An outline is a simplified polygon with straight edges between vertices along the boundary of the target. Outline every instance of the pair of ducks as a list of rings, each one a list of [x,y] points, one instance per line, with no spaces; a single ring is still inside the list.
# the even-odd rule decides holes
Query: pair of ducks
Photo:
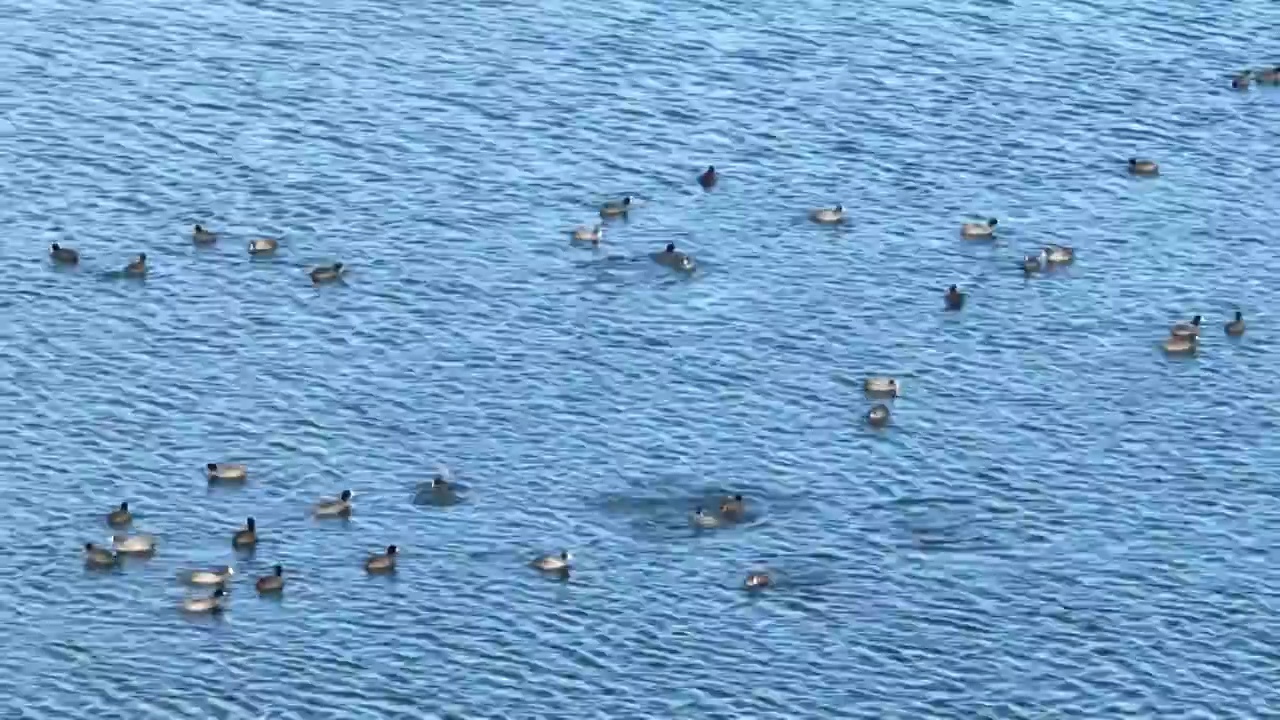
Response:
[[[81,256],[75,249],[61,246],[58,242],[50,245],[50,257],[57,263],[67,265],[78,265]],[[147,269],[147,258],[145,253],[140,253],[127,264],[123,270],[124,275],[132,277],[140,277],[145,276]]]
[[[741,494],[737,494],[732,497],[727,497],[723,499],[719,507],[719,518],[706,512],[703,507],[699,506],[695,509],[692,520],[694,526],[702,528],[711,528],[718,527],[726,523],[740,522],[745,517],[745,500]]]
[[[1173,325],[1170,329],[1169,337],[1163,342],[1162,346],[1165,352],[1172,354],[1193,354],[1198,348],[1202,316],[1196,315],[1188,322],[1180,322]],[[1241,311],[1236,311],[1233,319],[1224,323],[1224,333],[1230,337],[1239,337],[1244,334],[1246,327]]]
[[[277,239],[261,238],[250,241],[248,245],[248,253],[252,255],[271,254],[278,249],[279,243]],[[208,245],[216,243],[219,234],[209,230],[198,224],[194,226],[192,236],[194,242],[199,245]]]
[[[900,385],[896,379],[889,377],[871,377],[864,380],[864,394],[872,398],[895,398],[900,396]],[[884,402],[873,406],[867,413],[867,422],[873,427],[880,428],[884,427],[889,423],[891,416],[889,407]],[[948,295],[958,291],[954,284],[949,290]]]
[[[1255,70],[1250,69],[1239,72],[1232,80],[1232,87],[1238,89],[1246,89],[1254,82],[1261,85],[1280,85],[1280,65],[1270,68]]]
[[[1050,268],[1074,263],[1074,251],[1072,247],[1059,245],[1049,245],[1042,248],[1039,254],[1025,256],[1021,266],[1025,275],[1029,276],[1045,268]]]

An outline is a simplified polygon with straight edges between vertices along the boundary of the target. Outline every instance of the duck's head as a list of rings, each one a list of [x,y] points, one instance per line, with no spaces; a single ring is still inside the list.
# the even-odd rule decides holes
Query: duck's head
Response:
[[[91,542],[86,542],[84,546],[85,551],[92,552],[96,546]]]
[[[213,591],[212,597],[217,598],[221,598],[225,596],[227,591],[222,587],[218,587]]]
[[[386,552],[387,555],[390,556],[396,555],[398,552],[398,547],[393,544],[387,547]]]
[[[58,252],[61,248],[59,243],[54,243],[50,245],[53,252]]]
[[[333,270],[336,272],[340,272],[343,268],[343,263],[339,262],[335,262],[333,266]]]
[[[218,467],[216,463],[208,463],[206,466],[207,470],[211,472],[216,472],[217,468]]]
[[[247,530],[252,531],[256,531],[256,523],[254,517],[248,517],[245,524]]]
[[[713,165],[709,165],[705,173],[705,174],[710,175],[714,175],[716,171]]]
[[[632,197],[628,195],[629,196],[625,196],[622,202],[623,206],[629,206],[632,202]]]
[[[995,227],[998,223],[998,219],[994,218],[989,218],[987,222],[988,226],[991,227]]]
[[[129,505],[127,501],[125,501],[120,503],[119,510],[123,512],[129,512]]]
[[[203,233],[204,229],[200,224],[196,224],[194,227],[194,232],[197,233]]]
[[[1202,318],[1200,315],[1195,315],[1192,319],[1191,325],[1198,326],[1201,324]]]
[[[668,243],[665,248],[665,253],[674,253],[676,249],[675,243]]]
[[[564,561],[569,561],[572,557],[570,553],[566,550],[562,550],[560,554],[560,558]]]
[[[273,569],[273,574],[278,577],[282,576],[283,570],[282,565],[276,564]]]
[[[139,253],[137,257],[137,261],[141,263],[145,263],[147,259],[147,257],[145,253]]]
[[[347,489],[342,492],[340,496],[340,499],[345,502],[351,500],[353,494],[351,490]]]
[[[957,285],[953,284],[949,287],[948,292],[950,294],[958,294],[958,289]]]
[[[1241,321],[1242,319],[1242,312],[1238,310],[1235,313],[1234,319],[1237,321]]]
[[[1129,158],[1128,163],[1129,166],[1132,167],[1136,166],[1138,162],[1136,158]]]
[[[842,204],[837,204],[834,208],[834,209],[837,213],[841,213],[845,210],[844,209]]]

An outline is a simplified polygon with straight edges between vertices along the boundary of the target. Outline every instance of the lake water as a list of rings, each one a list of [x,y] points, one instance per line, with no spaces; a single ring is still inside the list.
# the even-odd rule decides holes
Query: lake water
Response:
[[[0,604],[7,626],[0,661],[0,716],[18,718],[1260,718],[1280,704],[1278,503],[1276,265],[1279,89],[1230,90],[1231,72],[1272,63],[1280,6],[1270,0],[1152,3],[1031,1],[567,4],[332,2],[0,2],[0,258],[8,272],[0,291],[0,471],[5,499]],[[161,546],[156,557],[112,573],[86,573],[79,548],[110,534],[102,516],[123,499]],[[193,620],[178,613],[180,571],[229,563],[238,570],[222,620]],[[596,250],[569,247],[567,231],[627,192],[643,202]],[[734,491],[747,496],[751,517],[736,527],[695,534],[687,523],[693,507]],[[861,380],[890,373],[903,381],[890,429],[867,429]],[[1156,347],[1172,321],[1205,315],[1200,357],[1170,361]],[[415,488],[443,465],[470,487],[460,505],[415,504]],[[1073,268],[1024,280],[1017,261],[1050,241],[1076,247]],[[312,521],[308,505],[349,487],[359,494],[350,524]],[[683,279],[646,259],[670,240],[700,259],[699,273]],[[210,460],[248,463],[247,487],[209,490],[201,469]],[[576,555],[569,583],[537,576],[527,561],[565,547]],[[360,562],[392,542],[403,549],[395,578],[366,578]],[[282,562],[289,583],[282,601],[259,600],[251,582]],[[254,557],[234,556],[229,536],[252,514],[263,538]],[[337,259],[349,267],[346,283],[313,288],[304,270]],[[961,242],[960,222],[999,217],[997,243]],[[805,209],[843,202],[851,219],[840,229],[807,223]],[[110,276],[137,251],[151,259],[145,283]],[[740,585],[752,568],[772,569],[779,586],[751,596]],[[260,235],[283,239],[276,258],[249,260],[245,243]],[[1124,171],[1130,155],[1159,160],[1162,177],[1136,180]],[[963,313],[942,313],[942,289],[955,282],[971,294]],[[80,249],[77,270],[50,266],[50,242]],[[223,232],[213,249],[191,244],[196,221]],[[1229,342],[1221,323],[1240,308],[1248,334]],[[693,179],[710,162],[724,177],[708,194]]]

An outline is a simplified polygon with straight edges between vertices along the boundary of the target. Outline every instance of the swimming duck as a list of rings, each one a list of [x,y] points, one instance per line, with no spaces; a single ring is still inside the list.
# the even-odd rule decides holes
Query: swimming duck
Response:
[[[396,557],[398,550],[397,545],[389,545],[386,550],[385,554],[376,554],[371,556],[366,560],[364,566],[367,573],[382,574],[394,572],[396,568]]]
[[[1159,167],[1156,162],[1148,160],[1142,160],[1135,158],[1128,159],[1128,169],[1131,174],[1143,176],[1153,176],[1159,174]]]
[[[121,502],[118,508],[110,512],[107,517],[108,524],[112,526],[124,526],[132,523],[132,516],[127,502]]]
[[[97,568],[102,568],[113,567],[118,564],[119,558],[117,554],[111,551],[98,547],[92,543],[85,543],[84,548],[86,565]]]
[[[947,310],[961,310],[965,301],[965,294],[959,291],[957,285],[952,284],[949,288],[945,296],[945,305]]]
[[[1073,262],[1074,258],[1074,249],[1068,246],[1052,245],[1048,245],[1043,249],[1041,257],[1043,257],[1048,264],[1053,265],[1069,264]]]
[[[764,572],[753,572],[748,574],[744,584],[745,589],[750,590],[764,589],[772,585],[772,581],[769,575]]]
[[[887,377],[869,377],[864,382],[864,392],[870,395],[884,395],[895,397],[899,395],[900,387],[898,383],[895,379]]]
[[[314,508],[314,515],[317,517],[337,517],[350,515],[352,509],[352,505],[351,501],[354,495],[352,491],[348,489],[343,491],[338,498],[320,501]]]
[[[731,520],[739,520],[745,515],[745,501],[743,495],[739,494],[735,494],[734,496],[726,498],[722,502],[719,509],[721,515]]]
[[[432,480],[430,486],[433,498],[438,501],[448,501],[456,498],[457,487],[438,473]]]
[[[603,237],[603,227],[598,224],[592,227],[584,226],[580,226],[575,229],[572,236],[572,240],[579,243],[588,242],[594,245],[599,245]]]
[[[335,281],[339,279],[343,270],[343,263],[338,262],[330,266],[320,266],[313,269],[309,272],[310,277],[314,284],[318,284]]]
[[[1250,85],[1252,77],[1252,70],[1246,70],[1240,72],[1234,76],[1231,82],[1232,88],[1239,89],[1247,89]]]
[[[607,218],[623,216],[627,214],[631,208],[632,204],[632,197],[628,195],[621,200],[610,201],[605,203],[600,210],[599,213],[602,218]]]
[[[991,218],[984,223],[963,223],[961,229],[961,237],[967,239],[980,240],[991,239],[994,235],[995,229],[999,220],[995,218]]]
[[[662,252],[653,253],[652,257],[658,264],[678,270],[689,272],[693,271],[697,267],[692,257],[681,251],[678,251],[674,243],[668,243]]]
[[[217,238],[217,233],[208,230],[198,224],[193,228],[193,241],[198,244],[208,244],[216,242]]]
[[[1169,354],[1191,354],[1196,352],[1198,345],[1198,338],[1194,336],[1175,336],[1167,338],[1162,344],[1162,349]]]
[[[258,593],[264,594],[281,592],[284,589],[283,568],[280,564],[274,566],[273,575],[264,576],[257,579],[255,586]]]
[[[877,404],[870,409],[867,414],[867,420],[870,425],[877,428],[882,427],[888,424],[890,417],[890,410],[885,404]]]
[[[140,253],[125,267],[124,274],[128,276],[137,277],[143,276],[147,273],[148,267],[146,262],[147,258],[145,253]]]
[[[78,252],[74,249],[62,247],[57,243],[53,243],[50,247],[50,256],[56,262],[64,264],[77,264],[79,260]]]
[[[1253,75],[1260,84],[1275,85],[1280,83],[1280,65],[1272,68],[1259,71]]]
[[[557,572],[567,570],[572,556],[568,551],[563,551],[557,555],[547,555],[539,557],[531,562],[532,567],[542,571]]]
[[[719,526],[719,522],[716,518],[705,512],[703,508],[700,506],[695,509],[691,521],[696,527],[705,528],[711,528]]]
[[[245,527],[234,534],[232,544],[234,548],[250,548],[256,545],[257,539],[255,518],[249,517],[246,521]]]
[[[811,210],[809,214],[811,220],[818,223],[828,224],[841,223],[844,217],[844,209],[842,204],[838,204],[832,208],[822,208]]]
[[[209,481],[242,481],[246,479],[247,475],[247,468],[244,464],[222,463],[208,463],[206,466]]]
[[[113,548],[116,552],[126,554],[149,554],[155,551],[156,547],[156,541],[154,537],[149,535],[138,535],[132,536],[120,535],[116,535],[112,537]]]
[[[228,581],[234,574],[233,568],[227,566],[211,570],[202,570],[192,571],[188,576],[187,580],[190,584],[197,585],[221,585]]]
[[[211,596],[206,598],[188,598],[183,601],[182,608],[185,612],[192,613],[216,613],[221,612],[224,608],[224,602],[226,595],[224,588],[218,587],[213,592]]]
[[[1245,331],[1245,322],[1243,319],[1241,311],[1236,311],[1234,319],[1226,323],[1224,327],[1226,335],[1236,337],[1243,335]]]
[[[1173,325],[1170,330],[1171,337],[1198,337],[1200,332],[1201,316],[1197,315],[1192,318],[1190,323],[1181,322]]]
[[[273,253],[278,247],[278,241],[274,239],[267,239],[263,238],[250,241],[248,245],[248,251],[249,255],[268,254]]]
[[[1031,255],[1025,256],[1021,264],[1024,274],[1028,276],[1038,272],[1042,269],[1041,262],[1042,255]]]
[[[705,189],[709,189],[715,185],[718,179],[718,176],[714,166],[709,166],[702,174],[698,176],[698,183]]]

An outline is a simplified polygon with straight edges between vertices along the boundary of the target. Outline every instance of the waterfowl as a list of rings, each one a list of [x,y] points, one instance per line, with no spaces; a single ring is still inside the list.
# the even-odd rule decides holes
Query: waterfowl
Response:
[[[67,248],[60,246],[57,242],[50,245],[50,256],[56,262],[64,264],[77,264],[79,260],[79,255],[77,251],[71,248]]]
[[[234,548],[249,548],[255,546],[257,542],[256,525],[255,520],[252,516],[246,519],[245,527],[237,531],[233,536],[232,544]]]
[[[432,480],[431,485],[431,489],[433,497],[438,500],[448,500],[455,497],[457,489],[454,484],[447,480],[441,475],[437,474]]]
[[[692,522],[695,526],[703,528],[711,528],[719,526],[719,522],[716,518],[705,512],[703,508],[700,506],[695,509],[692,518]]]
[[[1200,332],[1201,316],[1196,314],[1189,323],[1182,322],[1174,324],[1170,330],[1171,337],[1198,337]]]
[[[212,481],[218,480],[223,481],[242,481],[246,479],[247,475],[247,468],[244,464],[222,463],[208,463],[206,466],[208,478]]]
[[[1042,255],[1029,255],[1024,257],[1021,265],[1025,275],[1030,275],[1038,272],[1042,269],[1041,262]]]
[[[713,165],[708,167],[702,174],[698,176],[698,183],[705,189],[709,189],[715,185],[718,179],[718,175]]]
[[[1148,160],[1142,160],[1135,158],[1128,159],[1128,169],[1131,174],[1145,176],[1153,176],[1159,174],[1159,167],[1156,162]]]
[[[349,516],[352,510],[352,504],[353,492],[348,489],[343,491],[337,499],[323,500],[316,505],[313,512],[316,517],[330,517]]]
[[[1236,337],[1243,335],[1245,331],[1245,322],[1243,319],[1241,311],[1236,311],[1233,320],[1227,322],[1224,327],[1226,335]]]
[[[572,236],[573,242],[588,242],[594,245],[598,245],[603,240],[603,227],[598,224],[592,227],[584,226],[580,226],[575,229]]]
[[[200,244],[210,244],[216,242],[217,238],[217,233],[207,230],[202,225],[198,224],[194,226],[192,237],[195,243]]]
[[[396,557],[398,550],[397,545],[389,545],[386,550],[385,554],[376,554],[371,556],[366,560],[364,566],[367,573],[389,573],[394,572],[396,565]]]
[[[1042,256],[1045,260],[1047,264],[1054,265],[1069,264],[1073,262],[1074,258],[1074,249],[1068,246],[1052,245],[1047,245],[1042,252]]]
[[[116,565],[119,561],[118,555],[114,552],[98,547],[92,543],[85,543],[84,548],[86,565],[99,568],[112,567]]]
[[[313,269],[309,272],[310,277],[314,284],[317,284],[334,281],[340,278],[343,268],[343,263],[338,262],[330,266],[320,266]]]
[[[118,508],[107,514],[107,524],[118,527],[129,525],[132,521],[132,516],[127,502],[121,502]]]
[[[143,276],[147,273],[148,267],[146,262],[147,258],[145,253],[140,253],[125,267],[124,274],[128,276],[137,277]]]
[[[957,285],[952,284],[949,288],[945,296],[945,305],[947,310],[961,310],[965,301],[965,294],[959,291]]]
[[[116,535],[112,537],[113,548],[116,552],[126,554],[148,554],[154,552],[156,548],[156,541],[154,537],[149,535],[138,535],[132,536],[120,535]]]
[[[607,201],[601,208],[599,213],[602,218],[606,218],[623,216],[627,214],[631,208],[632,202],[632,197],[628,195],[621,200]]]
[[[999,220],[995,218],[991,218],[984,223],[963,223],[961,229],[961,234],[962,238],[979,240],[992,238]]]
[[[1198,339],[1194,336],[1186,336],[1178,337],[1170,337],[1163,341],[1162,347],[1165,352],[1169,354],[1191,354],[1197,351],[1198,343]]]
[[[532,561],[531,566],[539,570],[556,572],[567,570],[572,556],[568,551],[563,551],[557,555],[547,555],[539,557]]]
[[[890,417],[890,410],[885,404],[877,404],[870,409],[867,414],[867,420],[870,425],[877,428],[882,427],[888,424]]]
[[[689,272],[693,271],[696,267],[696,263],[692,257],[685,253],[677,250],[674,243],[668,243],[665,247],[663,251],[652,254],[653,259],[659,264],[674,269]]]
[[[1248,89],[1252,78],[1252,70],[1246,70],[1240,72],[1234,76],[1231,82],[1231,86],[1236,89]]]
[[[900,391],[900,387],[898,383],[895,379],[887,377],[869,377],[864,382],[864,390],[867,394],[874,395],[885,395],[893,397],[897,397]]]
[[[750,590],[761,589],[766,588],[772,585],[772,581],[769,575],[764,572],[753,572],[748,574],[744,584],[745,589]]]
[[[1272,68],[1259,71],[1253,75],[1259,84],[1275,85],[1280,83],[1280,65]]]
[[[280,564],[274,566],[273,575],[264,576],[257,579],[255,586],[258,593],[263,594],[280,592],[284,589],[283,568]]]
[[[190,584],[197,585],[221,585],[228,581],[234,574],[233,568],[227,566],[211,570],[201,570],[193,571],[189,574],[187,579]]]
[[[278,247],[278,241],[274,239],[267,239],[263,238],[250,241],[248,245],[248,251],[249,255],[268,254],[273,253]]]
[[[842,204],[838,204],[831,208],[822,208],[811,210],[809,214],[811,220],[818,223],[828,224],[841,223],[844,217],[844,209]]]
[[[192,613],[215,613],[223,611],[226,592],[222,587],[218,587],[213,592],[211,596],[206,598],[188,598],[183,601],[182,608],[185,612]]]
[[[738,520],[742,518],[745,513],[745,501],[743,495],[739,494],[733,496],[725,499],[721,504],[719,510],[722,516],[732,520]]]

